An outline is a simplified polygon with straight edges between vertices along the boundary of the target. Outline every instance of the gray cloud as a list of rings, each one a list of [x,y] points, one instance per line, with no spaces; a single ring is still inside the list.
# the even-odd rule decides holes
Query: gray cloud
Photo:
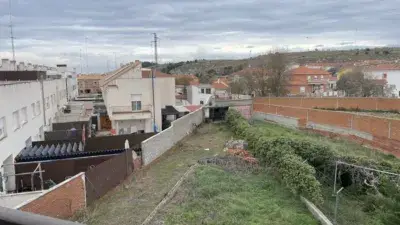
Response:
[[[250,49],[253,55],[284,46],[293,49],[305,49],[316,46],[332,47],[349,46],[355,43],[366,45],[398,45],[399,30],[396,25],[400,22],[399,7],[395,0],[352,0],[348,2],[304,0],[286,0],[282,1],[266,0],[223,0],[219,1],[171,0],[167,2],[159,0],[120,0],[116,1],[102,0],[71,0],[65,1],[43,0],[12,0],[12,9],[17,60],[31,61],[42,64],[68,63],[72,66],[79,68],[81,63],[85,64],[86,53],[87,49],[90,72],[99,72],[107,69],[107,60],[110,68],[114,63],[114,54],[119,62],[127,62],[135,59],[152,60],[151,33],[157,32],[159,38],[161,62],[187,60],[198,58],[233,58],[248,57]],[[0,0],[0,57],[10,57],[10,52],[8,0]],[[87,36],[87,45],[84,44]]]

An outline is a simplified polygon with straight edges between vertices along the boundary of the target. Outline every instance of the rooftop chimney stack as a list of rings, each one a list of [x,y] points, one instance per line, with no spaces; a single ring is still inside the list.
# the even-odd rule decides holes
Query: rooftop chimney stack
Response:
[[[9,67],[10,67],[9,63],[9,59],[2,59],[2,65],[1,70],[6,71],[10,70]]]
[[[9,70],[16,71],[17,70],[16,65],[16,61],[14,60],[10,60],[10,65]]]

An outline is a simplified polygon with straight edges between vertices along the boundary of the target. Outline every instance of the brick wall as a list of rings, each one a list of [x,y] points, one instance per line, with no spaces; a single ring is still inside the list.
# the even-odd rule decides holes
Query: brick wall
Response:
[[[373,146],[400,157],[400,120],[384,118],[373,116],[363,115],[359,115],[349,112],[330,111],[299,107],[276,105],[268,105],[268,102],[277,102],[277,98],[271,101],[267,98],[255,99],[253,106],[253,112],[258,112],[277,115],[299,119],[298,124],[300,128],[315,129],[337,133],[341,135],[355,136],[359,139],[364,139]],[[294,99],[292,102],[290,98],[285,98],[282,102],[284,104],[297,104],[301,98]],[[366,101],[360,101],[359,107],[360,106],[368,107]],[[332,99],[324,104],[329,104],[333,102]],[[308,99],[304,99],[305,101],[309,101]],[[347,105],[350,105],[349,100]],[[318,102],[322,99],[318,99]]]
[[[195,127],[194,124],[198,125],[202,123],[203,119],[203,108],[201,108],[176,120],[172,122],[170,127],[155,135],[147,139],[142,142],[142,161],[144,166],[149,164],[168,150],[176,144],[179,141],[192,132]]]
[[[64,219],[71,217],[77,210],[83,209],[86,207],[85,186],[85,177],[84,173],[80,173],[50,189],[41,195],[37,198],[29,201],[15,208],[19,209],[19,210],[33,213],[57,218]]]
[[[283,97],[279,98],[271,97],[266,97],[264,98],[256,98],[254,103],[259,103],[275,105],[286,106],[300,107],[307,108],[316,108],[314,107],[323,108],[336,108],[340,107],[347,108],[356,108],[370,110],[400,110],[400,99],[390,98],[327,98],[313,98],[291,97]]]

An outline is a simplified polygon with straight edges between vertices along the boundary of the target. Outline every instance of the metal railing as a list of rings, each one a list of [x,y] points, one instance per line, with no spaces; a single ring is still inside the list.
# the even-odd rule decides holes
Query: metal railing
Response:
[[[44,225],[81,225],[83,224],[79,223],[68,221],[58,219],[50,217],[40,215],[12,209],[1,207],[0,208],[0,224],[3,225],[39,225],[37,224]]]
[[[133,106],[112,106],[111,108],[111,112],[114,113],[123,113],[138,112],[151,111],[152,107],[151,105],[142,105],[140,109],[139,110],[135,110],[131,107]]]

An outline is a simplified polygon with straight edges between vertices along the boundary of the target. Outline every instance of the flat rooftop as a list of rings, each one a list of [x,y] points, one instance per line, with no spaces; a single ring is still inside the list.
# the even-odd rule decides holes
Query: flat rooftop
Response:
[[[90,117],[92,116],[93,110],[93,104],[92,102],[88,102],[72,101],[74,102],[69,102],[68,105],[69,106],[71,111],[69,113],[59,112],[56,115],[55,120],[54,118],[54,123],[65,123],[72,122],[89,121]]]

